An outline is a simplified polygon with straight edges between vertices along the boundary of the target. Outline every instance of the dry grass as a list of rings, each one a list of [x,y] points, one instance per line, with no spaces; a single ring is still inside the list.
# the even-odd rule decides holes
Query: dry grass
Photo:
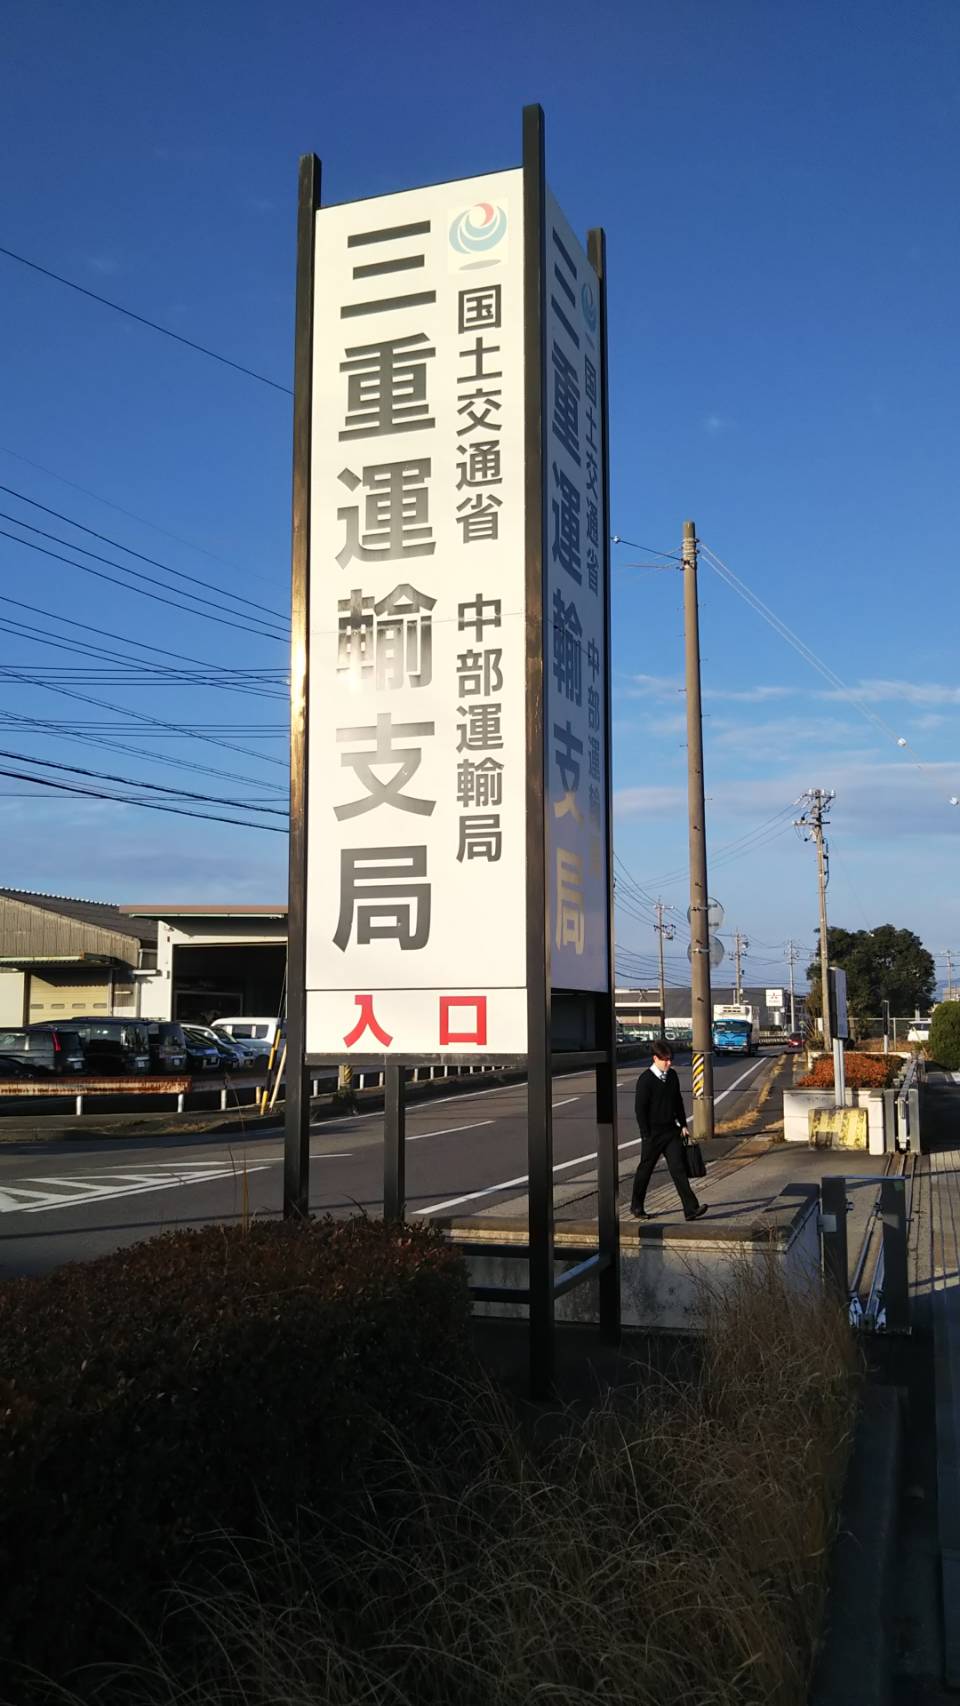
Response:
[[[822,1605],[826,1561],[856,1401],[856,1357],[842,1316],[816,1295],[792,1296],[772,1261],[767,1270],[740,1269],[727,1293],[709,1300],[700,1378],[686,1387],[641,1378],[635,1391],[614,1393],[586,1419],[567,1412],[538,1447],[488,1386],[451,1397],[462,1416],[458,1451],[441,1462],[418,1462],[410,1443],[385,1434],[377,1486],[347,1531],[306,1515],[295,1537],[267,1530],[255,1547],[220,1544],[219,1577],[201,1592],[178,1589],[166,1626],[163,1652],[150,1652],[141,1671],[100,1679],[99,1699],[176,1706],[578,1706],[799,1706],[804,1703]]]
[[[723,1136],[752,1133],[757,1125],[759,1115],[769,1101],[774,1089],[783,1087],[782,1072],[782,1061],[775,1059],[770,1063],[770,1070],[765,1074],[757,1095],[751,1097],[749,1104],[745,1110],[716,1122],[716,1135]],[[773,1124],[782,1123],[782,1114],[777,1121],[769,1122]]]

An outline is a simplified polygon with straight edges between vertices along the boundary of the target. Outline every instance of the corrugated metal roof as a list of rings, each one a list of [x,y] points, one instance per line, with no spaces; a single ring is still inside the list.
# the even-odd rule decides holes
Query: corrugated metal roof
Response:
[[[161,919],[173,919],[181,917],[209,917],[213,918],[252,917],[286,918],[288,909],[286,903],[260,905],[238,904],[185,904],[175,903],[168,906],[137,906],[125,904],[120,909],[121,913],[127,916]]]
[[[158,931],[156,921],[146,918],[135,919],[125,914],[114,904],[2,887],[0,897],[15,901],[89,925],[135,939],[144,944],[156,944]]]

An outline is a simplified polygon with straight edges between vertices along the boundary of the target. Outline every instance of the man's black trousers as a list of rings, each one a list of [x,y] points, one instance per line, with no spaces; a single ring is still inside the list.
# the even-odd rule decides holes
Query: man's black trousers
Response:
[[[682,1140],[676,1124],[668,1127],[654,1128],[648,1137],[642,1140],[640,1161],[634,1179],[631,1207],[635,1213],[643,1209],[646,1191],[653,1171],[661,1155],[665,1158],[671,1177],[680,1197],[685,1214],[690,1214],[698,1207],[698,1201],[691,1188],[684,1165]]]

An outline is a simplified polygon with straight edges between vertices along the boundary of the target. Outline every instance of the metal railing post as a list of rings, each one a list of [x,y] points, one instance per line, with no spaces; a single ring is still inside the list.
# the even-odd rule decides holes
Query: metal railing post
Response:
[[[847,1231],[847,1182],[844,1176],[823,1176],[821,1183],[821,1232],[824,1280],[842,1302],[847,1303],[849,1288],[849,1277]]]
[[[406,1069],[403,1065],[392,1065],[387,1066],[384,1119],[384,1220],[403,1221],[406,1211],[405,1188],[405,1091]]]
[[[902,1177],[883,1178],[880,1187],[880,1216],[882,1221],[883,1273],[882,1300],[885,1330],[895,1332],[908,1332],[910,1327],[906,1195],[906,1180]]]
[[[919,1101],[919,1088],[911,1088],[908,1095],[909,1148],[911,1153],[919,1154],[921,1147]]]

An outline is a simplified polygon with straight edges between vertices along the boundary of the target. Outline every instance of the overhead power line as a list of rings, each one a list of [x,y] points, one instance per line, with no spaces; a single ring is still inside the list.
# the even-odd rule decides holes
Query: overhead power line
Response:
[[[289,832],[280,826],[250,822],[152,801],[146,801],[99,790],[89,789],[77,783],[61,783],[52,778],[34,775],[0,767],[0,775],[15,780],[28,782],[79,798],[88,798],[114,802],[182,816],[235,825],[241,827],[285,835]]]
[[[709,850],[709,867],[711,871],[755,849],[788,828],[792,827],[793,813],[800,800],[795,801],[732,840]],[[686,878],[688,873],[686,865],[644,880],[652,886],[666,886]]]
[[[286,700],[286,694],[271,691],[266,682],[271,675],[279,684],[286,679],[286,670],[257,672],[239,670],[241,676],[263,673],[264,686],[230,680],[237,672],[227,667],[207,663],[188,654],[179,653],[66,617],[0,593],[0,603],[9,604],[65,626],[119,641],[123,645],[177,659],[184,664],[196,664],[210,671],[212,679],[208,684],[222,690],[247,693],[252,696]],[[153,664],[151,660],[129,659],[126,654],[91,645],[88,641],[67,640],[60,636],[19,621],[0,617],[0,624],[6,632],[16,633],[20,630],[25,638],[37,638],[41,644],[79,656],[89,655],[122,662],[132,662],[164,674],[170,672],[170,666]]]
[[[712,551],[704,546],[702,552],[714,572],[772,627],[779,635],[849,703],[898,748],[919,771],[940,786],[940,779],[931,766],[914,754],[906,737],[899,734],[849,687],[765,602]],[[949,800],[950,805],[958,803],[956,795]]]
[[[21,546],[43,554],[127,591],[177,609],[194,617],[235,629],[253,636],[289,644],[289,636],[269,628],[250,626],[249,622],[237,622],[161,595],[111,575],[25,539],[5,529],[0,529],[0,537],[6,537]],[[13,520],[15,524],[98,560],[120,570],[122,574],[154,586],[163,586],[166,590],[180,591],[168,588],[165,583],[89,551],[85,548],[60,539],[16,518],[4,517]],[[182,593],[181,598],[191,598],[199,602],[196,594]]]
[[[78,492],[98,503],[178,544],[223,566],[253,579],[261,580],[268,584],[273,584],[269,577],[248,567],[243,567],[197,543],[107,498],[88,487],[70,479],[46,465],[25,456],[8,446],[0,445],[0,452]]]
[[[46,505],[0,482],[0,490],[22,502],[137,559],[170,575],[219,594],[274,618],[282,624],[289,626],[289,618],[283,614],[209,581],[174,568],[91,528],[73,518]],[[40,535],[92,556],[98,561],[111,562],[69,540],[63,540],[38,528]],[[15,516],[6,515],[0,510],[0,516],[20,526],[30,526]]]
[[[0,748],[0,758],[55,770],[67,774],[81,776],[86,779],[105,781],[201,803],[222,805],[287,818],[289,813],[280,807],[234,799],[206,795],[161,784],[66,764]]]
[[[625,538],[618,534],[612,534],[611,543],[617,545],[623,544],[629,548],[648,552],[652,555],[667,558],[682,566],[683,559],[681,555],[672,551],[663,551]]]
[[[47,691],[134,718],[138,722],[175,731],[176,726],[142,712],[137,712],[57,684],[35,680],[28,674],[18,671],[10,671],[13,678],[30,685],[42,687]],[[196,739],[254,758],[259,761],[283,768],[285,762],[212,735],[198,735]]]
[[[7,247],[0,245],[0,254],[65,287],[188,348],[286,395],[292,395],[292,389],[255,370],[126,307],[101,295]]]
[[[176,769],[241,784],[264,793],[284,794],[286,790],[284,786],[187,759],[144,749],[116,739],[77,732],[73,723],[59,723],[12,712],[4,712],[7,719],[24,733],[29,732],[101,750],[118,753],[124,756],[144,759],[157,766]]]
[[[80,733],[151,737],[162,741],[172,739],[195,740],[204,735],[225,732],[239,735],[246,739],[287,740],[288,730],[265,729],[258,725],[234,725],[229,723],[185,724],[167,729],[150,730],[135,723],[91,719],[67,722],[67,726]],[[36,719],[36,726],[42,726],[55,733],[64,725],[64,719]],[[6,719],[17,715],[0,710],[0,726],[6,726]]]

